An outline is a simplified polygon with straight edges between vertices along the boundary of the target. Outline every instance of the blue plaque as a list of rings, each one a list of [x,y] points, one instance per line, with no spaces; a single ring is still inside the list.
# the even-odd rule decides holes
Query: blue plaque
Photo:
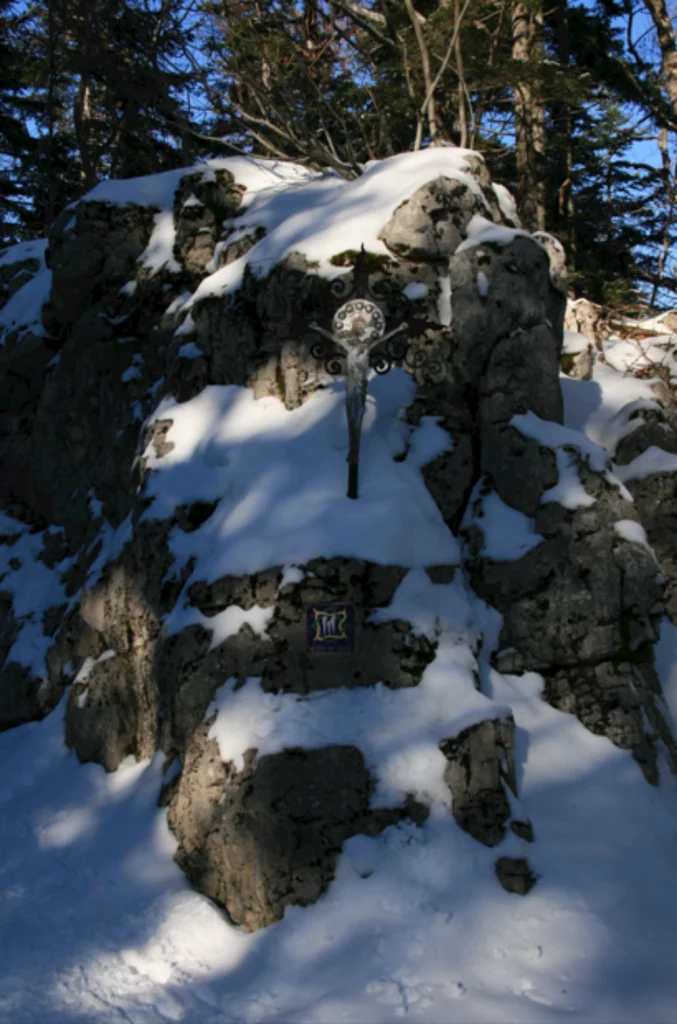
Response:
[[[355,630],[354,607],[348,604],[318,604],[307,607],[307,650],[312,653],[339,653],[352,652],[354,647],[354,634]]]

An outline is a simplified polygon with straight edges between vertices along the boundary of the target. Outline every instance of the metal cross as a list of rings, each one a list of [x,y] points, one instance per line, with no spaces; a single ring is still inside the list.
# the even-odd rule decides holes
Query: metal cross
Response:
[[[323,338],[311,346],[311,355],[322,363],[330,375],[344,375],[346,382],[346,404],[349,434],[349,454],[348,497],[356,500],[358,493],[359,454],[362,423],[365,409],[369,368],[380,374],[386,374],[396,363],[408,370],[418,382],[438,383],[449,375],[451,331],[434,322],[414,316],[411,324],[403,323],[386,333],[386,319],[378,300],[386,301],[393,290],[393,280],[370,281],[367,255],[363,245],[349,278],[341,277],[332,284],[332,292],[340,298],[351,297],[336,310],[329,331],[312,321],[308,326]]]
[[[374,350],[405,330],[408,325],[404,323],[389,332],[385,333],[385,317],[377,304],[365,298],[356,298],[345,303],[336,311],[332,323],[332,331],[327,331],[313,321],[309,327],[331,343],[342,353],[345,364],[346,398],[349,438],[348,464],[349,468],[347,496],[352,499],[358,498],[359,455],[361,432],[366,400],[369,367],[381,373],[387,372],[392,366],[392,358],[384,352],[377,355]],[[326,347],[321,343],[316,343],[311,350],[314,357],[329,363],[328,370],[335,373],[341,366],[336,354],[327,356]]]

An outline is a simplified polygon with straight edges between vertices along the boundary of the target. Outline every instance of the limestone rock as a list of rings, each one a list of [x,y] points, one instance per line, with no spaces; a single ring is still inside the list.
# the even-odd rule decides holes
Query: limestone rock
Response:
[[[488,719],[465,729],[456,737],[442,741],[439,746],[447,761],[444,778],[453,796],[452,812],[457,823],[477,840],[488,846],[494,846],[504,838],[506,823],[510,817],[510,807],[504,788],[504,781],[515,791],[516,785],[512,749],[514,745],[514,722],[512,717],[498,719]]]
[[[207,180],[202,172],[184,175],[175,194],[174,213],[176,236],[174,255],[190,274],[201,275],[214,256],[216,244],[221,235],[224,220],[229,219],[235,214],[242,201],[244,189],[236,184],[233,175],[225,169],[218,169]]]
[[[538,880],[525,858],[500,857],[497,861],[495,867],[497,878],[504,889],[508,892],[520,895],[527,895]]]
[[[407,815],[404,807],[385,814],[368,810],[373,784],[360,751],[351,746],[331,746],[315,750],[290,749],[255,760],[253,752],[247,757],[243,773],[221,762],[215,740],[208,740],[206,724],[197,731],[170,804],[169,823],[180,843],[177,860],[198,889],[222,905],[234,923],[251,932],[281,919],[288,904],[305,906],[316,901],[331,883],[343,842],[351,836],[365,831],[372,835]]]
[[[584,298],[570,300],[566,305],[565,326],[566,330],[581,334],[597,342],[607,338],[609,333],[605,320],[605,311],[602,307]]]
[[[55,222],[49,243],[47,263],[52,272],[52,289],[50,299],[50,314],[61,328],[71,326],[95,301],[95,293],[105,287],[119,287],[135,276],[136,262],[148,244],[153,224],[152,212],[145,207],[129,205],[123,206],[91,201],[79,203],[75,210],[66,210]]]
[[[677,475],[664,473],[652,475],[643,479],[632,480],[628,482],[628,487],[633,496],[635,504],[650,543],[654,551],[664,578],[664,596],[667,613],[675,624],[677,624],[677,517],[675,513],[677,506]]]
[[[447,259],[452,255],[465,236],[466,227],[474,214],[486,212],[481,199],[464,183],[449,178],[438,178],[418,190],[396,210],[380,236],[391,251],[400,257],[408,260],[436,262]]]
[[[655,786],[659,780],[657,757],[659,742],[666,750],[674,768],[677,768],[677,749],[661,704],[661,689],[650,658],[645,656],[644,660],[621,662],[604,662],[588,666],[582,666],[545,675],[544,697],[559,710],[574,713],[591,732],[608,737],[616,746],[631,750],[648,781]]]
[[[13,661],[6,661],[0,668],[2,675],[2,684],[0,688],[0,731],[11,728],[42,717],[50,707],[45,705],[41,699],[42,680],[34,675],[28,668]]]
[[[548,255],[541,246],[527,237],[520,235],[504,246],[488,242],[462,249],[453,256],[450,263],[450,275],[453,304],[454,339],[453,365],[460,380],[476,388],[496,343],[505,341],[507,354],[515,347],[510,337],[520,329],[524,333],[516,348],[532,345],[536,359],[541,359],[543,351],[558,360],[562,342],[563,318],[565,301],[550,282]],[[480,302],[477,283],[480,272],[487,280],[487,297]],[[541,382],[552,390],[551,377]],[[532,395],[532,401],[538,401],[538,393]],[[528,340],[535,328],[534,341]]]
[[[380,682],[392,688],[415,686],[435,653],[435,645],[424,636],[414,635],[409,624],[400,620],[376,624],[368,622],[372,612],[388,605],[407,570],[350,559],[316,559],[305,565],[303,578],[280,589],[282,566],[247,577],[224,577],[209,585],[194,583],[188,591],[189,599],[208,619],[233,605],[247,611],[255,606],[274,609],[262,638],[247,625],[212,649],[209,631],[202,626],[192,626],[165,640],[158,652],[158,671],[166,695],[167,709],[165,749],[181,750],[202,719],[217,688],[228,678],[260,677],[262,689],[272,692],[290,692],[302,695],[321,690],[372,686]],[[352,604],[355,618],[354,650],[328,655],[307,652],[307,610],[315,604]]]
[[[595,347],[592,341],[582,334],[566,331],[564,339],[564,343],[560,359],[561,370],[571,378],[581,380],[591,380],[595,361]]]

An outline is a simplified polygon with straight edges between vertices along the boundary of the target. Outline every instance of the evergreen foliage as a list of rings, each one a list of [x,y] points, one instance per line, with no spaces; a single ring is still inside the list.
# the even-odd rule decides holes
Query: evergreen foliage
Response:
[[[672,103],[674,31],[659,0],[465,0],[0,0],[0,243],[44,233],[58,211],[106,176],[128,177],[185,165],[199,156],[245,153],[298,161],[353,177],[366,163],[404,150],[443,143],[465,145],[485,153],[493,173],[519,196],[527,228],[544,224],[566,244],[574,291],[601,300],[627,304],[642,294],[666,303],[677,287],[670,254],[674,232],[674,138],[677,116]],[[645,157],[649,145],[660,160]]]

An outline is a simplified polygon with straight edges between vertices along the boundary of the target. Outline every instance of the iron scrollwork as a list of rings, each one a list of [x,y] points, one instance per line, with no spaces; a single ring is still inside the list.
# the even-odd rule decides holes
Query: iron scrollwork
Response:
[[[333,376],[344,376],[346,381],[346,402],[349,432],[349,472],[348,497],[357,499],[360,437],[365,408],[369,369],[381,374],[387,374],[394,365],[404,365],[416,379],[443,379],[444,365],[439,341],[414,345],[403,335],[409,326],[405,322],[387,332],[385,316],[380,306],[368,296],[385,295],[390,284],[381,280],[380,287],[370,284],[366,266],[366,254],[363,247],[354,268],[351,282],[344,276],[332,285],[333,293],[342,296],[354,294],[335,311],[330,331],[313,322],[308,326],[321,337],[311,345],[311,355],[323,365],[326,372]]]

